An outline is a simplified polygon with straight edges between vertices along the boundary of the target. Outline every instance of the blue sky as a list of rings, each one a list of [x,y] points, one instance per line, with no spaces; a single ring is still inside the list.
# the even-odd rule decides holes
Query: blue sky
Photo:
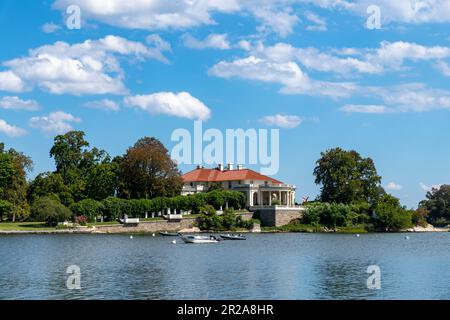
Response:
[[[450,156],[449,140],[450,78],[450,2],[433,0],[372,1],[362,0],[294,0],[170,1],[152,0],[139,1],[99,0],[18,1],[4,0],[0,3],[1,30],[0,71],[0,141],[31,156],[36,164],[32,175],[55,168],[48,154],[54,135],[73,129],[85,131],[91,145],[106,149],[112,155],[121,154],[141,136],[156,136],[170,149],[176,144],[169,139],[176,128],[192,129],[194,120],[203,119],[205,129],[280,128],[280,170],[276,178],[298,186],[298,201],[303,196],[316,197],[318,190],[311,172],[322,151],[334,147],[357,150],[364,156],[373,158],[386,189],[410,207],[415,207],[430,186],[448,183]],[[81,9],[81,29],[68,29],[66,8],[74,3]],[[379,6],[381,29],[369,29],[366,22],[369,16],[366,8],[371,5]],[[184,172],[193,166],[180,166]]]

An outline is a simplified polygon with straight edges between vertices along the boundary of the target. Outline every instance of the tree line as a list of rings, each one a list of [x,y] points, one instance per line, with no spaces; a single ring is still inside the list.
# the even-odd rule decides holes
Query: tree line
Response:
[[[199,204],[208,201],[215,203],[226,201],[237,207],[242,206],[242,196],[231,193],[181,198],[182,178],[175,162],[170,159],[169,152],[157,138],[145,137],[140,139],[121,156],[112,157],[105,151],[95,147],[91,148],[82,131],[72,131],[62,135],[55,136],[49,155],[55,162],[56,171],[39,173],[32,181],[27,181],[27,174],[32,170],[33,162],[29,157],[13,149],[5,150],[4,145],[0,143],[0,212],[1,220],[22,221],[44,217],[48,220],[66,218],[70,215],[85,215],[88,220],[94,220],[96,215],[104,215],[108,219],[115,219],[121,214],[140,214],[147,211],[158,212],[169,206],[182,210],[196,211]]]
[[[65,134],[56,136],[49,153],[55,164],[55,171],[39,173],[33,180],[27,180],[27,174],[33,169],[33,162],[28,156],[14,149],[8,149],[0,142],[0,220],[21,221],[40,219],[54,221],[69,217],[84,219],[91,221],[100,216],[107,220],[113,220],[124,214],[140,216],[150,212],[159,212],[169,207],[199,213],[204,205],[210,205],[217,209],[228,204],[232,209],[245,207],[245,197],[241,193],[219,190],[213,186],[208,194],[201,194],[189,197],[180,196],[182,185],[181,173],[165,147],[158,139],[150,137],[141,138],[120,156],[112,157],[106,151],[90,146],[83,131],[71,131]],[[417,210],[409,210],[400,204],[399,200],[386,192],[381,185],[381,179],[371,158],[363,158],[358,152],[334,148],[321,153],[313,173],[317,184],[321,186],[320,194],[315,201],[307,204],[308,208],[304,222],[335,226],[362,223],[372,223],[375,229],[394,230],[412,225],[429,223],[443,225],[450,223],[450,186],[443,185],[428,192],[425,200],[421,201]]]

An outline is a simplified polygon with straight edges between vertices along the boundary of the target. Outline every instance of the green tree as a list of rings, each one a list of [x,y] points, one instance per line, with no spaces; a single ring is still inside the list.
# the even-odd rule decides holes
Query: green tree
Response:
[[[17,219],[15,218],[24,219],[29,215],[29,210],[26,196],[28,185],[26,177],[28,172],[32,170],[32,163],[31,159],[22,153],[11,148],[6,152],[3,144],[0,144],[0,198],[6,200],[13,205],[12,209],[8,218],[13,221]]]
[[[64,181],[67,185],[69,182],[69,171],[79,167],[83,162],[89,143],[84,139],[85,133],[81,131],[70,131],[63,135],[59,135],[54,138],[54,144],[50,151],[50,156],[54,158],[56,165],[57,172],[61,174]]]
[[[0,221],[1,223],[4,219],[6,215],[6,217],[10,216],[10,215],[13,210],[13,205],[9,201],[3,200],[0,199]]]
[[[314,170],[315,183],[322,185],[321,189],[320,198],[322,202],[330,202],[349,204],[360,202],[366,202],[371,204],[375,204],[377,200],[385,192],[380,185],[381,178],[377,173],[373,160],[369,158],[363,158],[355,151],[346,151],[340,148],[334,148],[321,153],[321,158],[316,162],[316,166]]]
[[[66,207],[60,203],[48,197],[42,197],[33,202],[31,206],[31,216],[34,220],[39,221],[44,221],[50,226],[54,226],[58,224],[58,222],[63,222],[71,218],[72,212]]]
[[[71,189],[65,184],[61,174],[57,173],[46,172],[38,174],[35,178],[30,184],[28,192],[28,199],[31,204],[37,199],[41,197],[48,196],[55,198],[59,201],[66,206],[70,206],[74,201]]]
[[[375,210],[375,224],[378,229],[385,231],[398,231],[412,226],[412,211],[406,209],[400,205],[400,201],[396,198],[391,195],[386,194],[380,199],[376,205]]]
[[[105,199],[110,196],[114,196],[117,186],[117,178],[118,164],[113,162],[109,163],[101,163],[96,165],[92,165],[88,170],[87,174],[86,193],[87,197],[94,199],[99,201]]]
[[[443,185],[437,188],[434,188],[426,194],[426,200],[420,201],[419,207],[427,210],[428,214],[428,221],[432,224],[448,224],[450,221],[450,185]]]
[[[181,176],[176,164],[170,157],[168,151],[160,141],[154,138],[146,137],[138,140],[134,146],[128,149],[121,162],[119,171],[121,191],[120,189],[120,196],[125,196],[131,198],[152,198],[162,196],[169,197],[178,195],[181,192],[182,182]]]

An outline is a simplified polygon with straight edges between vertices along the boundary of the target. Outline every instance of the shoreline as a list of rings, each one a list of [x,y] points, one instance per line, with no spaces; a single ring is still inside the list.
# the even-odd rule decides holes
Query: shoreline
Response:
[[[130,234],[157,235],[161,232],[169,231],[171,230],[161,230],[152,232],[150,231],[135,231],[129,230],[122,232],[106,231],[108,232],[102,231],[96,228],[92,228],[88,229],[77,229],[55,230],[0,230],[0,235],[44,235],[67,234],[79,234],[102,235]],[[249,234],[247,233],[264,234],[287,233],[305,233],[312,234],[310,233],[327,234],[360,234],[357,232],[352,233],[350,232],[295,232],[276,230],[266,231],[262,230],[259,232],[253,232],[249,230],[227,231],[184,230],[183,230],[175,231],[184,234],[208,233],[212,234],[227,233],[242,233]],[[413,229],[389,232],[366,232],[361,234],[373,234],[408,233],[441,233],[450,232],[450,228],[435,228],[431,230],[425,228],[413,230]],[[171,232],[175,232],[172,229]]]

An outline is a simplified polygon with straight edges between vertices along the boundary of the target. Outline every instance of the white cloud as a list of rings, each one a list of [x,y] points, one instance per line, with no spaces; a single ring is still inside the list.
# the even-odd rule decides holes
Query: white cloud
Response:
[[[222,61],[213,66],[209,70],[210,74],[216,76],[229,79],[235,77],[250,80],[281,84],[280,92],[286,94],[295,94],[318,95],[330,96],[335,98],[348,96],[357,89],[353,83],[343,82],[331,82],[312,80],[300,68],[297,63],[291,61],[285,62],[279,62],[260,58],[253,56],[235,60],[230,62]]]
[[[13,125],[8,124],[7,122],[1,119],[0,120],[0,131],[10,137],[19,137],[23,136],[27,134],[26,130],[23,129]]]
[[[308,10],[305,14],[306,19],[313,25],[307,25],[306,29],[310,31],[327,31],[327,23],[325,19],[320,17],[314,13]]]
[[[184,29],[206,25],[217,24],[213,18],[213,14],[236,14],[251,15],[261,24],[258,29],[263,32],[274,32],[283,37],[293,32],[293,28],[299,20],[292,7],[295,1],[277,0],[263,0],[259,1],[249,0],[182,0],[176,1],[154,0],[125,1],[121,0],[56,0],[52,6],[64,12],[68,6],[73,4],[80,6],[84,18],[97,20],[110,25],[131,29],[157,30],[174,29]]]
[[[392,110],[382,105],[355,105],[349,104],[344,106],[339,110],[341,111],[349,113],[361,113],[378,114],[382,114],[390,112],[392,112]]]
[[[125,28],[150,30],[159,29],[181,29],[204,25],[214,24],[214,21],[211,15],[215,12],[228,13],[237,11],[240,7],[239,0],[229,0],[225,1],[221,0],[181,0],[177,1],[157,0],[144,0],[134,1],[112,0],[57,0],[52,7],[65,11],[68,6],[73,4],[79,5],[82,11],[83,17],[88,18],[95,19],[111,25]]]
[[[393,107],[395,111],[402,112],[423,112],[441,109],[450,109],[450,91],[446,90],[428,88],[426,85],[419,83],[411,83],[413,84],[408,84],[385,88],[367,88],[367,93],[379,96],[383,101],[384,103]]]
[[[439,188],[443,185],[441,184],[437,184],[429,186],[425,184],[422,182],[419,183],[419,184],[423,191],[429,192],[433,190],[434,189],[441,189]]]
[[[375,3],[381,8],[381,16],[384,23],[396,22],[417,24],[422,23],[430,23],[434,22],[441,23],[450,21],[450,2],[439,0],[398,0],[394,1],[390,0],[379,0]],[[366,10],[368,6],[374,4],[374,0],[355,0],[357,1],[346,8],[365,17],[367,16]]]
[[[274,126],[287,129],[295,128],[299,126],[302,122],[303,120],[299,116],[291,115],[276,114],[271,116],[266,116],[260,119],[260,122],[270,126]]]
[[[438,61],[435,66],[437,70],[438,70],[445,76],[450,77],[450,67],[446,62],[442,61]]]
[[[45,132],[48,133],[63,134],[74,129],[70,123],[77,123],[81,122],[81,119],[76,117],[71,114],[61,111],[56,111],[44,116],[38,117],[32,117],[29,122],[29,125],[33,128],[40,129]]]
[[[162,114],[184,118],[191,119],[206,120],[210,118],[211,112],[209,108],[199,100],[191,95],[187,92],[181,92],[177,93],[169,92],[160,92],[155,94],[130,96],[124,99],[124,103],[129,106],[137,108],[148,112],[152,114]]]
[[[171,52],[172,51],[171,44],[163,39],[157,34],[151,34],[146,37],[146,42],[150,45],[154,47],[156,49],[160,51],[167,51]]]
[[[298,16],[292,13],[292,10],[288,7],[284,7],[283,9],[275,8],[272,6],[261,6],[258,4],[250,7],[250,11],[254,14],[255,17],[262,22],[262,26],[259,27],[259,30],[263,32],[267,30],[273,31],[282,37],[285,37],[292,33],[294,27],[299,21]]]
[[[0,91],[21,92],[25,90],[25,83],[14,73],[10,71],[0,71]]]
[[[45,33],[52,33],[62,28],[60,26],[53,23],[45,23],[41,28],[41,30]]]
[[[184,45],[189,48],[202,50],[208,48],[224,50],[230,49],[231,47],[227,39],[227,34],[212,34],[208,35],[205,39],[199,40],[195,38],[189,34],[184,34],[183,39]]]
[[[18,78],[15,88],[25,87],[19,84],[24,81],[31,87],[37,85],[42,89],[55,94],[72,94],[76,95],[89,94],[124,94],[128,92],[123,83],[124,74],[116,55],[132,57],[139,59],[152,58],[165,62],[161,55],[160,51],[154,48],[149,48],[139,42],[130,41],[121,37],[111,35],[97,40],[87,40],[81,43],[71,45],[65,42],[57,42],[52,45],[46,45],[29,51],[29,56],[7,61],[3,64],[11,69],[9,76]],[[0,72],[0,90],[2,81]]]
[[[38,103],[34,100],[23,100],[16,96],[5,96],[0,99],[0,108],[11,110],[23,110],[34,111],[39,109],[40,107]]]
[[[385,189],[392,191],[399,191],[403,189],[404,188],[400,185],[394,182],[392,182],[388,183],[385,187]]]
[[[84,106],[89,108],[105,110],[116,111],[120,110],[120,107],[118,103],[109,99],[103,99],[101,100],[86,102]]]
[[[450,57],[450,48],[441,46],[425,46],[414,43],[400,41],[394,42],[382,41],[379,48],[373,50],[369,49],[366,49],[365,59],[370,63],[395,70],[397,70],[402,67],[406,60],[417,61],[421,61],[441,59]]]

